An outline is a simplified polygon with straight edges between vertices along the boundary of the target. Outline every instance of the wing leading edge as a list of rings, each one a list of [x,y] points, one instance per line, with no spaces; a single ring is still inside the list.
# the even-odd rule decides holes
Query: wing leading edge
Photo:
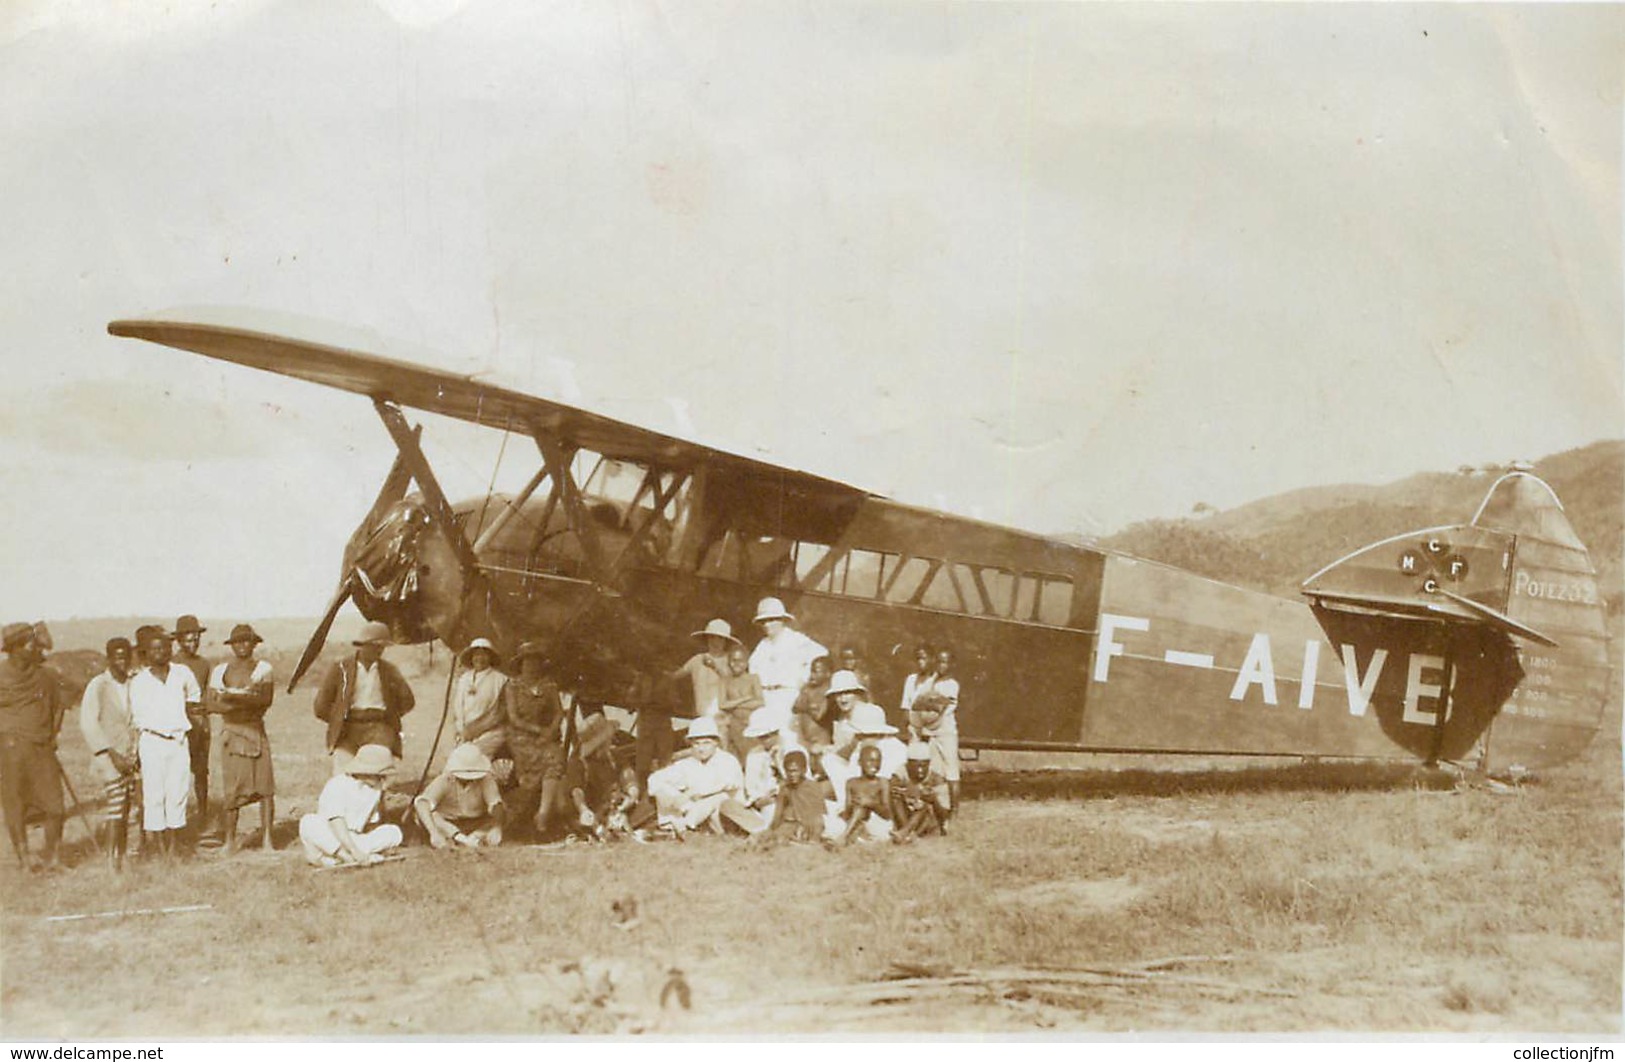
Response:
[[[831,503],[854,503],[871,494],[859,488],[812,474],[684,440],[546,399],[480,381],[473,377],[335,346],[223,325],[147,319],[111,321],[106,330],[114,336],[139,339],[489,427],[543,431],[564,443],[614,458],[672,469],[694,469],[706,465],[724,474]]]

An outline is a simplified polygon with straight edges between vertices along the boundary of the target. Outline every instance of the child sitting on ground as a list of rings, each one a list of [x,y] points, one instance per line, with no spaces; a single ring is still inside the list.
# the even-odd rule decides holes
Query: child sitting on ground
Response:
[[[784,752],[782,762],[783,777],[769,830],[752,840],[807,843],[819,840],[825,832],[826,801],[833,797],[833,789],[827,781],[808,777],[809,759],[805,750],[792,747]]]
[[[906,843],[918,836],[945,834],[944,824],[949,812],[950,797],[946,781],[931,769],[930,746],[917,742],[909,746],[905,777],[892,778],[890,792],[893,809],[893,822],[898,824],[891,837],[895,842]]]
[[[845,806],[837,820],[841,825],[836,843],[844,846],[860,835],[865,840],[888,840],[893,827],[888,780],[879,777],[882,759],[881,750],[873,745],[865,745],[858,752],[859,775],[847,780]]]
[[[416,815],[433,848],[497,846],[501,843],[505,809],[491,762],[477,744],[465,743],[454,749],[448,759],[444,773],[435,778],[413,802]]]

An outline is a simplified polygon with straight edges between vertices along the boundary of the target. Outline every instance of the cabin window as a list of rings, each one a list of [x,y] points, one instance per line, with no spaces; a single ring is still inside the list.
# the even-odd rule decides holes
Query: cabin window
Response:
[[[1039,580],[1036,576],[1024,575],[1016,579],[1016,590],[1014,607],[1010,618],[1023,621],[1031,621],[1034,617]]]
[[[796,545],[794,570],[796,587],[806,590],[828,590],[830,585],[830,573],[831,565],[827,559],[832,551],[830,546],[817,543],[801,542]]]
[[[874,599],[879,596],[883,567],[884,555],[874,551],[855,549],[850,551],[846,559],[845,581],[841,592],[849,596]]]
[[[758,536],[751,539],[746,550],[746,568],[745,581],[772,586],[789,585],[789,573],[792,569],[792,553],[795,543],[791,540],[767,536]]]
[[[981,568],[978,573],[992,605],[990,614],[1006,618],[1011,617],[1014,613],[1014,602],[1016,578],[1011,572],[998,568]]]
[[[1042,623],[1054,626],[1065,626],[1070,622],[1072,605],[1072,584],[1070,580],[1057,578],[1044,578],[1040,585],[1037,619]]]
[[[955,579],[951,565],[938,563],[936,570],[920,597],[920,604],[929,608],[952,611],[966,611],[965,601]]]
[[[922,582],[932,569],[932,562],[924,558],[916,557],[907,557],[895,570],[895,574],[888,574],[888,580],[885,586],[884,597],[887,602],[906,603],[912,601]]]

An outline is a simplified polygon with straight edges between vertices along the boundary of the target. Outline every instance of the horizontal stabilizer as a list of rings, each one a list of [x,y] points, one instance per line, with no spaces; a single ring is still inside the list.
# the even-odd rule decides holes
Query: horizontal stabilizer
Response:
[[[1304,594],[1318,603],[1358,607],[1378,614],[1408,618],[1426,618],[1484,624],[1510,635],[1536,641],[1546,645],[1555,646],[1555,641],[1541,633],[1473,600],[1442,590],[1437,591],[1442,599],[1424,600],[1417,597],[1311,589],[1305,589]]]

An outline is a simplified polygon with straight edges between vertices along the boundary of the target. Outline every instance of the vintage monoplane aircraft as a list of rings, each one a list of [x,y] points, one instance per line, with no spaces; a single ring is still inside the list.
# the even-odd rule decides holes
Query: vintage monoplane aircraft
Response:
[[[924,641],[955,646],[964,690],[960,724],[964,748],[1097,752],[1268,754],[1457,762],[1483,770],[1545,767],[1576,756],[1596,732],[1612,676],[1595,569],[1548,485],[1526,472],[1501,477],[1469,523],[1429,528],[1375,543],[1312,574],[1297,601],[1221,583],[1161,564],[892,501],[838,482],[704,446],[456,374],[355,351],[240,329],[172,320],[117,320],[108,331],[368,396],[399,451],[373,506],[346,546],[339,585],[297,669],[301,675],[319,652],[335,613],[347,599],[406,643],[440,639],[455,650],[484,635],[508,652],[524,639],[543,638],[607,701],[633,709],[668,694],[659,676],[693,650],[684,635],[715,615],[745,622],[759,597],[777,595],[824,644],[861,645],[874,663],[875,699],[895,707],[911,655],[897,651]],[[521,492],[453,503],[444,496],[403,406],[531,436],[540,464]]]

